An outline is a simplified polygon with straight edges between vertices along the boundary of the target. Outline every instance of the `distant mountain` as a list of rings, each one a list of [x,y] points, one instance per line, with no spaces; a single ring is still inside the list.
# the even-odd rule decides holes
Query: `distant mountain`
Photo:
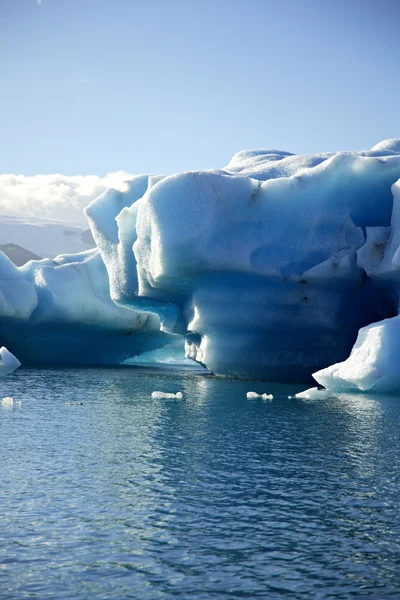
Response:
[[[16,266],[22,266],[27,262],[31,260],[37,260],[43,257],[41,257],[20,246],[16,244],[9,243],[4,245],[0,244],[0,250],[9,257]]]
[[[30,260],[42,258],[53,258],[60,254],[77,253],[91,248],[95,246],[90,230],[78,224],[33,217],[27,217],[4,215],[0,215],[0,248],[18,267]]]

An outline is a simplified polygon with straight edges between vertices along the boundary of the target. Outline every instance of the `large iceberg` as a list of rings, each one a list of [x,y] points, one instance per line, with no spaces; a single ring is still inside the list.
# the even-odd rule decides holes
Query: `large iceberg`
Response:
[[[328,153],[302,156],[276,150],[252,150],[239,152],[224,169],[182,173],[170,176],[139,175],[127,181],[125,191],[109,189],[87,207],[86,213],[97,249],[48,261],[33,261],[12,273],[17,285],[27,286],[26,307],[7,302],[8,313],[0,317],[0,339],[26,363],[36,354],[36,362],[49,360],[56,355],[58,362],[116,362],[162,347],[178,339],[185,339],[186,355],[217,374],[233,377],[290,380],[308,380],[312,373],[347,359],[361,327],[398,315],[397,237],[396,204],[392,219],[393,197],[391,188],[400,177],[400,140],[386,140],[368,151]],[[11,267],[1,259],[0,274]]]
[[[122,307],[154,312],[160,316],[162,331],[185,336],[187,356],[205,365],[215,373],[227,376],[291,380],[308,379],[314,371],[347,358],[360,327],[397,313],[392,296],[385,287],[374,286],[364,268],[357,264],[357,251],[365,244],[367,228],[390,226],[393,200],[391,186],[400,176],[400,155],[398,142],[388,141],[368,151],[300,156],[275,150],[244,151],[237,154],[224,170],[183,173],[166,177],[141,176],[128,182],[128,192],[108,191],[86,209],[92,232],[109,274],[112,299]]]

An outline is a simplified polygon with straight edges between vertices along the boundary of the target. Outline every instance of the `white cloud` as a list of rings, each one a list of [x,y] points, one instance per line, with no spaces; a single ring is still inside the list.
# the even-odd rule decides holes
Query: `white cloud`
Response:
[[[110,173],[104,177],[94,176],[66,176],[59,174],[29,176],[9,174],[0,175],[0,214],[6,215],[33,216],[87,225],[86,218],[83,213],[83,209],[95,198],[111,187],[118,189],[122,191],[126,189],[126,181],[130,180],[133,176],[121,171],[114,173]]]
[[[38,5],[42,5],[42,0],[36,0],[36,2]]]

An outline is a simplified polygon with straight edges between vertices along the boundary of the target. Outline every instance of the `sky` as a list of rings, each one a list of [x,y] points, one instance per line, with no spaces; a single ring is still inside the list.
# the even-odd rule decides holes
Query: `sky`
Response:
[[[400,0],[0,0],[0,172],[33,175],[40,173],[62,173],[66,175],[104,175],[121,169],[130,173],[170,173],[195,169],[223,168],[235,152],[245,148],[276,148],[298,153],[368,149],[382,139],[400,137]]]

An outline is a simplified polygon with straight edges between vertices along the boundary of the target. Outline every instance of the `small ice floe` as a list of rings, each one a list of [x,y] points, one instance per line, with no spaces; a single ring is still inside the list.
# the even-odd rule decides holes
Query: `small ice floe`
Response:
[[[0,356],[1,360],[0,365],[0,376],[4,376],[12,372],[18,368],[21,364],[19,360],[4,346],[0,348]]]
[[[295,395],[295,398],[312,399],[321,399],[326,398],[329,394],[328,390],[324,389],[318,389],[317,387],[313,387],[306,390]],[[288,398],[292,398],[290,395]]]
[[[248,400],[249,399],[255,399],[260,398],[264,400],[271,400],[273,399],[273,395],[264,393],[263,394],[259,394],[255,392],[247,392],[246,396]]]
[[[2,397],[1,403],[3,407],[11,407],[14,405],[14,401],[12,397],[4,397],[3,399]]]
[[[158,391],[153,391],[151,395],[152,398],[176,399],[181,399],[184,397],[183,396],[181,392],[174,393],[170,393]]]
[[[65,405],[70,406],[84,405],[83,404],[83,402],[66,402]]]

